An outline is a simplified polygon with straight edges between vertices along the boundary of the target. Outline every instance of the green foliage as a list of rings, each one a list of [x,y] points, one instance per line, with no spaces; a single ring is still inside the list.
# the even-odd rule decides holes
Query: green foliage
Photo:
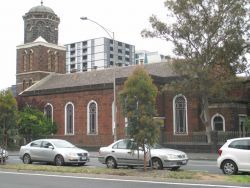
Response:
[[[170,0],[166,0],[165,5],[171,18],[165,23],[161,21],[154,15],[149,19],[153,30],[143,30],[141,34],[145,37],[155,37],[162,38],[174,44],[174,52],[179,59],[175,60],[172,67],[175,72],[183,78],[172,85],[175,91],[189,93],[197,97],[201,100],[201,121],[209,128],[208,105],[209,100],[217,98],[224,98],[229,90],[233,87],[234,83],[237,79],[236,75],[239,73],[246,73],[248,70],[247,58],[245,56],[249,51],[249,40],[250,34],[249,9],[249,0]]]
[[[156,107],[155,109],[156,103],[157,89],[148,73],[142,67],[138,66],[134,71],[132,75],[128,78],[124,85],[124,87],[120,94],[120,100],[122,107],[124,116],[128,118],[128,136],[136,141],[143,149],[145,144],[153,145],[157,141],[159,134],[159,127],[154,120],[155,115],[156,117]]]
[[[57,132],[57,127],[55,123],[50,120],[52,119],[47,119],[43,112],[42,112],[35,108],[26,106],[19,114],[19,117],[20,115],[18,126],[19,124],[19,133],[25,137],[26,141],[28,141],[39,138],[45,136],[50,135]]]
[[[6,90],[7,91],[3,90],[4,91],[0,91],[0,129],[1,127],[0,136],[1,139],[0,144],[7,148],[8,143],[8,139],[13,135],[11,135],[13,131],[16,127],[17,121],[17,106],[16,101],[14,97],[11,92],[12,91]]]

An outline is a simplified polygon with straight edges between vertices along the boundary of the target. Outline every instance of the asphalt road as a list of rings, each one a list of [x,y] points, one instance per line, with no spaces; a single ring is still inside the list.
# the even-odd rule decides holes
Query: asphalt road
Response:
[[[185,166],[181,167],[181,169],[189,170],[194,171],[199,171],[211,173],[216,174],[222,174],[221,170],[217,168],[216,163],[216,161],[212,160],[189,160],[188,164]],[[105,165],[98,162],[97,158],[91,158],[90,162],[85,165],[88,167],[102,167],[106,168],[106,166]],[[14,164],[22,163],[18,156],[9,156],[7,163]]]
[[[30,173],[12,172],[8,172],[0,171],[0,187],[3,188],[47,188],[51,187],[56,188],[68,188],[72,187],[77,188],[121,188],[135,188],[133,187],[140,188],[191,188],[199,187],[201,188],[205,187],[226,188],[241,188],[245,186],[222,185],[216,184],[207,184],[205,183],[199,184],[187,182],[181,181],[183,182],[157,181],[141,180],[129,179],[125,179],[128,177],[118,177],[114,178],[112,177],[106,178],[108,177],[94,176],[90,177],[77,175],[70,175],[48,174],[44,174],[46,173],[40,174]]]

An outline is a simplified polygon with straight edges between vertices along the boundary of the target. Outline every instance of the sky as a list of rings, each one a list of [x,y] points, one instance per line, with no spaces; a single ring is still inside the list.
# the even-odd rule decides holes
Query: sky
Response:
[[[116,40],[134,45],[136,50],[158,51],[160,53],[166,55],[172,55],[172,49],[171,44],[161,39],[154,38],[152,39],[148,39],[142,38],[140,34],[143,29],[150,28],[149,17],[153,14],[157,15],[162,21],[167,21],[166,13],[166,9],[164,6],[164,0],[43,0],[43,5],[52,8],[56,14],[60,17],[59,32],[59,45],[62,45],[94,38],[103,37],[109,37],[105,31],[99,26],[87,20],[83,21],[79,17],[86,17],[100,24],[107,29],[113,32]],[[33,7],[41,4],[41,0],[10,0],[1,2],[0,11],[1,32],[0,37],[1,64],[0,71],[0,90],[5,89],[16,83],[16,46],[23,44],[24,38],[24,22],[22,17]]]

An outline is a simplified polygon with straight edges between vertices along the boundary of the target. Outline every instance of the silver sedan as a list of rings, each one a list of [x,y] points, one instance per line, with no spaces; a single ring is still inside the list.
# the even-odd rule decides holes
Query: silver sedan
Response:
[[[143,166],[144,162],[144,154],[142,149],[137,147],[137,144],[133,140],[129,139],[123,139],[117,141],[106,147],[101,147],[99,151],[99,155],[98,159],[100,163],[106,164],[108,168],[115,168],[118,166]],[[169,168],[172,170],[178,170],[181,166],[186,165],[189,159],[185,153],[181,151],[172,149],[164,148],[157,144],[155,146],[150,148],[150,152],[147,152],[148,156],[147,157],[147,163],[150,167],[150,163],[154,169],[158,169]]]
[[[33,162],[46,162],[55,164],[56,166],[60,166],[66,164],[74,164],[83,165],[87,162],[89,161],[89,155],[88,151],[78,148],[69,142],[65,140],[57,139],[41,139],[39,140],[35,140],[24,146],[21,146],[19,156],[21,160],[22,160],[24,164],[29,164]]]

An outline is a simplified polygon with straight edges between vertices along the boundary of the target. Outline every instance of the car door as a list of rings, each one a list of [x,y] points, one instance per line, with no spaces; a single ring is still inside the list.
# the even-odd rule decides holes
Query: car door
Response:
[[[136,165],[143,164],[143,159],[142,161],[143,156],[135,146],[134,142],[131,140],[121,140],[121,141],[117,143],[117,144],[113,146],[112,151],[113,155],[117,156],[116,157],[117,163],[121,165]]]
[[[39,156],[41,161],[52,162],[54,161],[55,154],[54,149],[54,147],[51,142],[47,141],[43,141],[41,145],[40,151],[39,152]]]
[[[32,161],[39,161],[40,159],[40,150],[42,141],[40,140],[39,140],[32,142],[30,145],[29,149],[29,153],[31,157]]]
[[[243,140],[239,140],[232,142],[229,146],[229,147],[231,151],[232,156],[234,156],[236,161],[237,161],[238,168],[239,170],[250,169],[250,154],[249,139],[241,139]]]

